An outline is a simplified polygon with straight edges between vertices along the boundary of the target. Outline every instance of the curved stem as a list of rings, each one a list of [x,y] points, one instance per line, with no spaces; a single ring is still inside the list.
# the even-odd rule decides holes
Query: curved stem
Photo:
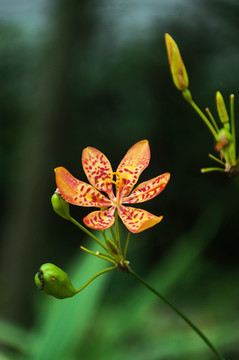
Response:
[[[75,218],[70,217],[70,221],[83,231],[95,241],[103,248],[104,248],[104,249],[107,253],[108,251],[107,247],[102,244],[101,241],[88,230],[74,219]]]
[[[223,356],[220,353],[208,339],[201,331],[202,330],[198,329],[196,325],[188,318],[175,306],[170,302],[162,295],[147,283],[138,275],[132,270],[130,269],[129,273],[145,286],[162,300],[170,307],[196,332],[207,345],[217,357],[217,358],[221,360],[225,360]]]
[[[115,260],[114,259],[114,258],[107,254],[102,253],[98,251],[96,252],[92,252],[94,251],[89,250],[83,246],[80,246],[81,249],[88,253],[104,260],[110,262],[114,264],[116,264]]]
[[[84,285],[79,288],[80,289],[75,290],[77,294],[78,293],[81,291],[93,281],[94,279],[103,274],[110,271],[118,269],[115,267],[109,267],[111,268],[107,268],[99,272],[89,279]]]

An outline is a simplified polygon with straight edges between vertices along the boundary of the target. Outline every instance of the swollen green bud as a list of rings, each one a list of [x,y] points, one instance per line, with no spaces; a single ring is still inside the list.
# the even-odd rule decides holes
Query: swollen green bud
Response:
[[[181,91],[187,89],[189,85],[189,81],[186,69],[183,62],[179,49],[176,43],[170,35],[166,33],[165,35],[165,39],[168,56],[169,63],[172,76],[175,86]]]
[[[51,198],[51,202],[54,210],[58,215],[67,220],[70,220],[69,203],[64,200],[61,196],[59,191],[58,188]]]
[[[220,120],[222,124],[229,122],[229,118],[225,104],[224,100],[220,92],[218,91],[217,90],[216,97],[216,101],[217,109]]]
[[[77,293],[72,284],[68,276],[65,272],[55,265],[50,263],[46,263],[41,266],[39,270],[36,274],[34,279],[36,284],[39,289],[44,291],[46,294],[51,295],[59,299],[62,299],[74,296]]]

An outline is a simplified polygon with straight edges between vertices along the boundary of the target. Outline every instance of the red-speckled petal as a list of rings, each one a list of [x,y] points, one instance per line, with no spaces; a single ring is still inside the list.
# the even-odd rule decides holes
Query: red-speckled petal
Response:
[[[105,191],[112,199],[113,194],[112,193],[112,183],[106,179],[111,180],[110,175],[111,177],[112,169],[110,162],[104,154],[98,150],[92,147],[88,147],[83,150],[82,155],[82,165],[84,169],[86,175],[90,183],[96,188],[100,191]]]
[[[115,209],[115,207],[111,207],[110,209],[103,211],[96,211],[92,212],[83,219],[85,225],[93,229],[98,230],[102,230],[106,229],[110,227],[114,224],[115,219],[114,215]]]
[[[150,159],[150,150],[149,145],[147,140],[144,140],[137,143],[129,149],[125,156],[119,165],[117,169],[117,173],[121,174],[117,178],[117,196],[121,198],[125,197],[129,194],[133,187],[137,182],[140,175],[144,169],[148,166]]]
[[[55,168],[56,179],[56,183],[62,197],[68,202],[75,205],[89,207],[108,207],[112,205],[111,201],[108,199],[94,188],[92,186],[77,179],[72,176],[69,171],[62,167]]]
[[[155,225],[161,221],[163,217],[162,216],[158,217],[144,210],[130,207],[126,207],[121,205],[118,209],[118,213],[124,224],[130,232],[134,233],[138,233],[151,227]]]
[[[158,195],[161,191],[163,191],[167,184],[170,178],[170,174],[169,173],[165,173],[148,181],[144,182],[137,186],[135,190],[127,197],[121,200],[122,203],[129,203],[131,204],[143,202],[147,201],[153,198]]]

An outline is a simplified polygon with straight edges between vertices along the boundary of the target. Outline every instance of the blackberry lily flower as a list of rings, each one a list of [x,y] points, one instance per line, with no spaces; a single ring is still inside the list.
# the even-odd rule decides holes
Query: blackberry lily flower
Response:
[[[150,159],[150,148],[147,140],[142,140],[131,147],[117,168],[116,172],[113,172],[110,162],[104,154],[98,150],[92,147],[88,147],[83,150],[82,157],[82,163],[84,171],[90,184],[81,181],[73,177],[68,170],[63,167],[59,167],[55,169],[57,186],[63,199],[71,204],[86,207],[98,207],[102,210],[92,212],[83,219],[86,226],[96,230],[103,230],[113,226],[115,219],[115,214],[116,208],[121,219],[130,232],[134,233],[138,233],[157,224],[162,220],[162,216],[158,217],[144,210],[125,206],[122,204],[134,204],[144,202],[153,198],[161,192],[166,186],[170,177],[170,173],[165,173],[140,184],[132,191],[142,171],[148,166]],[[116,197],[113,188],[113,184],[115,184],[116,190]],[[107,193],[108,197],[104,196],[101,192]]]

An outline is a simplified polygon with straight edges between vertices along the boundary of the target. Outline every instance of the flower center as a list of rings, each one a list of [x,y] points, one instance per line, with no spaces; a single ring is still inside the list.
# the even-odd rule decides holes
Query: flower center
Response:
[[[122,176],[121,173],[117,172],[113,172],[110,174],[110,178],[107,178],[105,181],[106,186],[108,190],[107,192],[109,197],[112,201],[113,205],[117,207],[118,206],[120,205],[120,194],[118,190],[117,192],[117,189],[119,185],[122,180]],[[108,186],[109,183],[114,184],[116,187],[116,197],[115,197],[113,192]],[[115,175],[115,180],[113,179],[114,177]]]
[[[122,177],[121,173],[117,172],[112,172],[110,175],[111,178],[111,182],[115,184],[116,186],[121,182],[122,178]],[[116,179],[116,181],[113,180],[113,176],[115,175]]]

